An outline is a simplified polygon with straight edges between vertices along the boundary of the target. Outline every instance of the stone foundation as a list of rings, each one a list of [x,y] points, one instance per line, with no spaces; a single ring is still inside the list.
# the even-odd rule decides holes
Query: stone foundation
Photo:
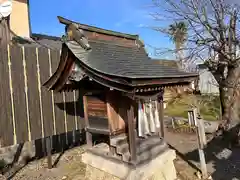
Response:
[[[120,179],[127,180],[150,180],[148,179],[155,180],[174,180],[177,178],[176,175],[176,171],[174,166],[173,161],[176,157],[176,154],[174,150],[168,149],[154,159],[150,161],[146,164],[140,166],[140,165],[135,168],[127,164],[120,161],[117,161],[105,158],[104,156],[100,156],[92,153],[91,152],[87,152],[82,155],[82,161],[88,165],[98,169],[102,171],[104,171]]]

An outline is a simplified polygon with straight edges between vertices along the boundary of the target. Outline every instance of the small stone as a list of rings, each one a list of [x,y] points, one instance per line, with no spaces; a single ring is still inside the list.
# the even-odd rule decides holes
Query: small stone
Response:
[[[209,175],[208,180],[212,180],[214,179],[210,176]]]
[[[4,176],[0,174],[0,180],[6,180],[8,179]]]
[[[201,172],[197,171],[196,174],[197,178],[200,179],[202,178]]]
[[[66,180],[67,178],[67,176],[63,176],[62,179],[62,180]]]

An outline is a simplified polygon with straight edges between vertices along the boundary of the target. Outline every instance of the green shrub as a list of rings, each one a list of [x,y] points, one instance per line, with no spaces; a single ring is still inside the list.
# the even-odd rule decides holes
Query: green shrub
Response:
[[[165,115],[179,117],[187,118],[188,116],[188,110],[192,108],[193,106],[198,107],[198,108],[203,119],[208,120],[217,120],[220,114],[220,101],[218,96],[209,96],[203,95],[205,96],[199,96],[189,95],[187,96],[183,96],[175,101],[171,101],[171,103],[167,105],[166,109],[165,110]]]

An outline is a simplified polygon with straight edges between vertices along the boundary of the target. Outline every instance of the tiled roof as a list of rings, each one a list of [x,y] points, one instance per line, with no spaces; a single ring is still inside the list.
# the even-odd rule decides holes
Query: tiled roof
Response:
[[[176,60],[172,60],[160,59],[151,59],[157,64],[159,64],[165,66],[176,68],[178,69],[179,67],[178,66],[178,62]]]
[[[97,41],[89,41],[90,45],[92,49],[86,57],[81,45],[80,47],[75,41],[71,41],[66,43],[68,47],[79,60],[89,67],[97,71],[105,74],[110,75],[129,78],[161,78],[182,77],[195,76],[195,74],[186,73],[178,70],[176,67],[162,65],[161,63],[156,63],[148,57],[147,53],[146,53],[144,48],[135,46],[136,47],[126,47],[110,43]]]
[[[99,34],[104,34],[112,36],[120,37],[124,38],[137,40],[140,37],[137,35],[130,34],[114,31],[101,28],[88,25],[84,24],[81,24],[81,23],[66,19],[64,17],[58,16],[59,21],[63,24],[68,25],[74,23],[72,24],[77,24],[78,26],[78,28],[89,31],[94,32],[101,33]]]
[[[57,50],[61,50],[62,46],[62,43],[61,38],[53,36],[51,36],[40,34],[32,34],[31,38],[35,41],[35,43],[39,45],[40,46],[42,46],[50,49]]]

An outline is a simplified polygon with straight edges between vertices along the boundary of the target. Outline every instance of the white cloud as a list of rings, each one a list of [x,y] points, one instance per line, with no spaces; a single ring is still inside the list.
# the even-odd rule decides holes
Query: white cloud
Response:
[[[137,27],[141,28],[146,26],[143,24],[138,24],[138,26]]]
[[[131,2],[127,0],[123,0],[120,9],[121,7],[122,15],[121,19],[114,25],[118,27],[120,26],[127,25],[125,24],[130,24],[138,27],[140,24],[140,26],[145,24],[152,18],[148,11],[145,9],[138,7],[135,5],[131,4]]]

